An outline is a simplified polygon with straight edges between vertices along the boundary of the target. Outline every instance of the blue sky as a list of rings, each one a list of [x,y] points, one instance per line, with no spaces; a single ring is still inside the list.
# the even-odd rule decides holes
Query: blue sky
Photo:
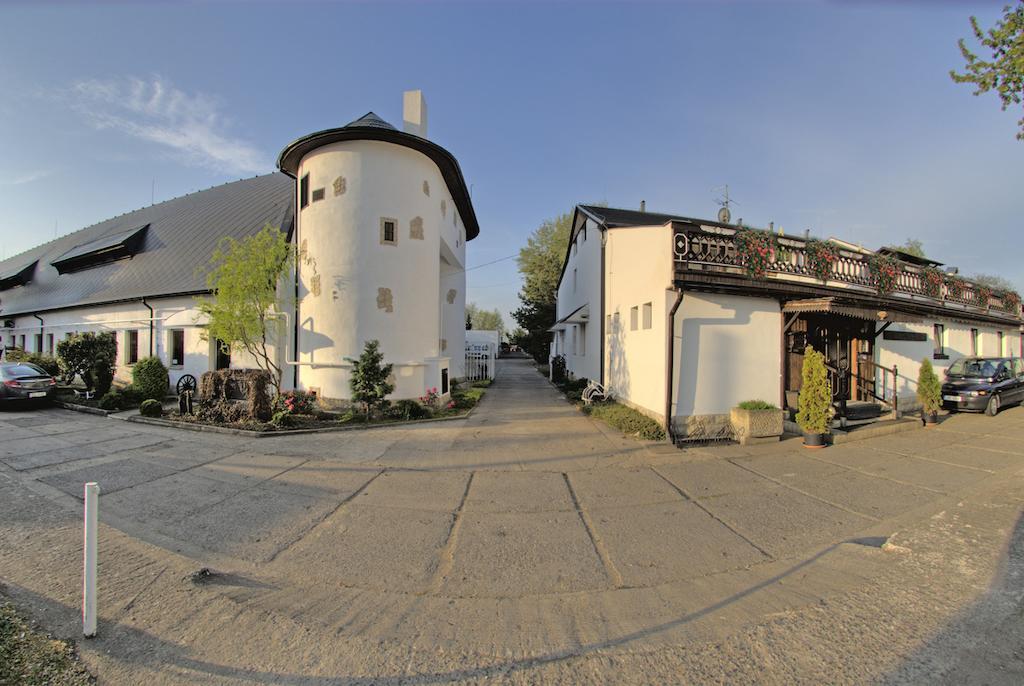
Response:
[[[582,202],[596,201],[713,218],[718,186],[728,183],[744,223],[840,237],[872,247],[919,237],[931,257],[971,272],[1001,273],[1024,290],[1020,243],[1024,180],[1024,143],[1014,140],[1017,112],[1001,112],[995,96],[973,97],[969,87],[952,83],[947,72],[962,65],[955,41],[969,33],[969,14],[991,25],[1003,3],[909,2],[701,3],[320,3],[0,4],[0,251],[6,256],[128,210],[156,201],[271,170],[280,148],[305,133],[345,124],[370,110],[400,125],[402,90],[423,88],[430,108],[430,137],[455,153],[470,184],[482,232],[469,246],[470,267],[514,255],[537,224]],[[508,315],[517,305],[518,276],[513,259],[469,272],[469,300]]]

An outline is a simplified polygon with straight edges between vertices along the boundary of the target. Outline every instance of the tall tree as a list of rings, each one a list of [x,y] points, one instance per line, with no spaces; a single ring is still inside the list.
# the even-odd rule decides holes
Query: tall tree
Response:
[[[1005,111],[1012,105],[1020,105],[1024,96],[1024,0],[1019,0],[1016,6],[1006,5],[1003,9],[1003,18],[986,32],[980,27],[976,17],[971,16],[970,21],[973,33],[984,49],[991,52],[991,61],[980,58],[968,48],[964,39],[960,39],[958,44],[966,63],[964,72],[949,71],[951,78],[958,83],[970,83],[975,85],[974,96],[994,89],[1002,102],[1001,108]],[[1024,141],[1024,116],[1018,122],[1019,129],[1016,138]]]
[[[285,234],[275,227],[267,225],[258,233],[238,241],[229,237],[221,241],[211,258],[207,278],[207,285],[214,293],[213,298],[199,298],[198,309],[209,318],[209,323],[203,334],[204,340],[220,340],[228,347],[248,353],[259,368],[270,373],[275,389],[279,394],[282,372],[270,352],[271,342],[268,338],[268,322],[274,315],[278,301],[277,285],[291,263],[292,251]]]
[[[1015,291],[1014,285],[1007,279],[1001,276],[979,273],[972,276],[970,280],[998,291]]]
[[[500,313],[497,309],[491,310],[484,310],[480,308],[474,303],[470,303],[466,305],[467,321],[467,330],[471,329],[480,330],[492,330],[503,332],[505,328],[503,320]]]
[[[893,246],[889,246],[893,249],[918,257],[924,258],[925,254],[922,241],[917,239],[908,238],[904,244]]]
[[[520,338],[519,345],[539,362],[545,362],[550,336],[547,330],[555,321],[555,301],[559,277],[571,230],[572,213],[564,213],[541,224],[531,235],[526,245],[520,251],[517,262],[524,281],[519,297],[522,304],[512,315],[526,334]]]

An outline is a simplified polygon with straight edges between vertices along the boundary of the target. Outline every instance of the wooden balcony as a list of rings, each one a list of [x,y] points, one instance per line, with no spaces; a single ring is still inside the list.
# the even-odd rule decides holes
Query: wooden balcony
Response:
[[[1007,307],[996,293],[984,298],[982,287],[967,280],[962,280],[963,288],[956,292],[943,282],[936,290],[929,290],[925,267],[902,261],[891,292],[880,293],[869,265],[870,254],[839,248],[827,279],[818,279],[809,263],[805,239],[775,234],[776,248],[771,252],[764,276],[751,277],[735,238],[743,229],[709,225],[698,225],[673,222],[673,245],[676,282],[680,285],[709,290],[718,289],[755,295],[761,292],[769,297],[802,298],[817,294],[837,297],[873,306],[882,306],[921,314],[925,313],[992,321],[1021,323],[1021,305]]]

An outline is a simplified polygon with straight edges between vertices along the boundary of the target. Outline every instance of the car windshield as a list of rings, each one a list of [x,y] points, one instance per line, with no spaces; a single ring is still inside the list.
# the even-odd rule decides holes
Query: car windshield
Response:
[[[989,359],[969,358],[967,359],[959,359],[952,364],[947,373],[950,376],[957,376],[967,378],[987,378],[994,377],[1003,364],[1003,360],[999,359]]]
[[[15,364],[13,365],[7,365],[1,368],[2,374],[5,378],[18,378],[32,376],[50,376],[40,368],[30,364]]]

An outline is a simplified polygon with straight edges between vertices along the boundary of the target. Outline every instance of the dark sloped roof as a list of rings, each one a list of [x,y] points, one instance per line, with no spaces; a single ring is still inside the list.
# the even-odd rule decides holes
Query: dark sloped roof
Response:
[[[277,166],[283,172],[294,178],[303,157],[314,150],[325,145],[348,140],[376,140],[403,146],[417,151],[427,156],[438,166],[466,228],[466,240],[473,240],[479,233],[479,226],[464,177],[456,159],[448,150],[425,138],[398,130],[370,111],[362,117],[342,127],[319,131],[295,140],[284,148],[278,157]]]
[[[718,222],[668,214],[588,205],[580,205],[586,212],[600,219],[602,224],[609,228],[628,226],[659,226],[671,221],[727,226]]]
[[[204,269],[217,245],[225,236],[240,239],[254,234],[267,224],[289,231],[292,223],[295,181],[283,174],[273,173],[216,187],[170,200],[104,221],[0,262],[0,274],[11,273],[30,262],[39,261],[28,284],[0,291],[0,314],[5,316],[136,299],[207,291]],[[105,239],[115,240],[146,226],[141,245],[132,257],[60,275],[52,263],[84,246],[105,244]]]

